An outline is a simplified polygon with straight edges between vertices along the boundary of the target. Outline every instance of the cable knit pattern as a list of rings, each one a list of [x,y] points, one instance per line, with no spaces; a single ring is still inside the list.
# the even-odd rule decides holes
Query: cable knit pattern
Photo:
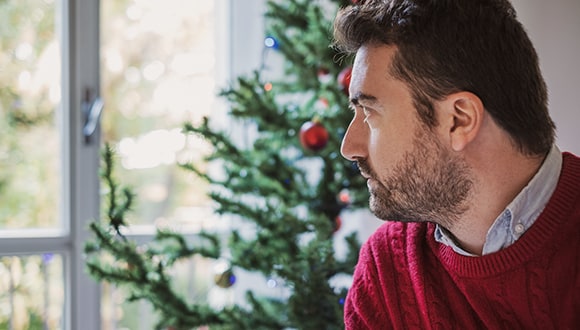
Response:
[[[519,240],[509,247],[498,252],[480,257],[468,257],[457,254],[449,247],[434,241],[434,224],[387,222],[376,231],[363,246],[355,272],[353,284],[348,294],[345,306],[345,324],[348,329],[580,329],[580,158],[564,152],[563,168],[556,190],[540,216]]]

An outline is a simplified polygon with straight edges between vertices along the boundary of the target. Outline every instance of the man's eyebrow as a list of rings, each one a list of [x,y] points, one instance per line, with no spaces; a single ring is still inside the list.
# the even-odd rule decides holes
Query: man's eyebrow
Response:
[[[361,101],[369,103],[375,103],[377,102],[377,98],[374,96],[360,92],[359,92],[353,96],[350,100],[350,103],[354,105],[359,105],[359,104]]]

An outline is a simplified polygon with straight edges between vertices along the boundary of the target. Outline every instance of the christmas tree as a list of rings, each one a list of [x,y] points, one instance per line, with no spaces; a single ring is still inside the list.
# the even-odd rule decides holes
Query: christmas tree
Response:
[[[251,142],[241,143],[224,130],[213,127],[210,118],[197,126],[185,124],[186,133],[199,135],[211,143],[213,150],[206,161],[220,163],[221,173],[209,173],[194,164],[182,164],[183,168],[207,180],[213,188],[210,197],[215,202],[217,215],[231,216],[240,224],[234,224],[228,241],[224,243],[216,233],[202,232],[194,245],[178,232],[158,229],[154,242],[139,246],[122,233],[135,196],[114,178],[114,151],[108,146],[104,149],[102,175],[107,192],[105,221],[95,221],[91,226],[95,238],[86,244],[88,270],[96,279],[110,282],[129,291],[131,300],[147,300],[159,314],[158,328],[188,329],[206,325],[213,329],[341,329],[343,304],[347,289],[334,281],[339,276],[352,275],[360,245],[355,233],[346,236],[344,244],[349,248],[347,254],[338,258],[333,247],[336,232],[341,226],[341,213],[344,209],[366,206],[368,199],[366,185],[351,162],[342,158],[339,151],[341,139],[352,115],[347,109],[350,66],[331,46],[332,20],[338,8],[349,5],[349,1],[325,1],[293,0],[268,2],[265,52],[274,52],[284,59],[283,77],[276,79],[267,76],[263,67],[248,76],[240,77],[220,94],[229,102],[231,120],[244,122],[244,128],[252,132]],[[226,261],[226,266],[215,276],[215,284],[225,288],[234,285],[236,271],[241,269],[280,279],[288,294],[283,297],[264,297],[248,291],[243,302],[218,308],[203,301],[191,301],[173,288],[169,270],[179,260],[195,256]]]

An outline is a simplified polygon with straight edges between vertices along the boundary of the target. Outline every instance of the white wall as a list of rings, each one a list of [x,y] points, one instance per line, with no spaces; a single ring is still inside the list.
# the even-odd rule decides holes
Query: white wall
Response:
[[[580,95],[580,0],[512,0],[520,21],[524,24],[538,52],[542,69],[549,91],[550,112],[557,126],[557,142],[561,149],[571,151],[580,156],[580,103],[577,99]]]

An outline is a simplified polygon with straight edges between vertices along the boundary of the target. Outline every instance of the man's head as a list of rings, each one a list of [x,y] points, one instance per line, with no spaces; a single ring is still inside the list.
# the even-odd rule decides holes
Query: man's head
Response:
[[[371,197],[370,208],[377,217],[387,220],[410,221],[427,221],[439,223],[449,228],[466,209],[472,182],[469,168],[463,159],[440,141],[441,135],[418,118],[412,94],[406,84],[388,73],[397,51],[395,46],[384,46],[362,45],[358,51],[353,66],[353,73],[350,86],[351,105],[354,112],[354,117],[344,137],[341,152],[346,158],[357,161],[362,175],[366,178]],[[441,110],[440,102],[448,105],[451,101],[437,102],[436,108]]]
[[[468,91],[480,98],[486,110],[498,125],[509,134],[514,145],[523,154],[532,156],[546,155],[554,141],[554,124],[549,116],[547,108],[547,90],[540,71],[537,54],[521,23],[517,21],[514,9],[507,0],[368,0],[341,10],[335,21],[335,37],[337,46],[347,53],[356,53],[362,45],[392,45],[398,48],[388,72],[404,82],[410,90],[420,119],[430,127],[437,125],[433,102],[455,92]]]
[[[370,208],[379,218],[406,221],[432,221],[450,228],[457,224],[459,217],[473,205],[479,180],[469,159],[476,158],[493,165],[493,160],[478,148],[484,145],[498,153],[508,150],[494,148],[498,143],[525,157],[543,157],[550,149],[554,140],[554,125],[548,114],[546,87],[540,72],[537,55],[521,24],[516,20],[514,10],[506,0],[371,0],[342,10],[335,21],[335,43],[347,53],[356,53],[350,88],[351,105],[354,109],[354,117],[344,137],[342,151],[344,157],[358,162],[362,175],[366,177],[371,195]]]

